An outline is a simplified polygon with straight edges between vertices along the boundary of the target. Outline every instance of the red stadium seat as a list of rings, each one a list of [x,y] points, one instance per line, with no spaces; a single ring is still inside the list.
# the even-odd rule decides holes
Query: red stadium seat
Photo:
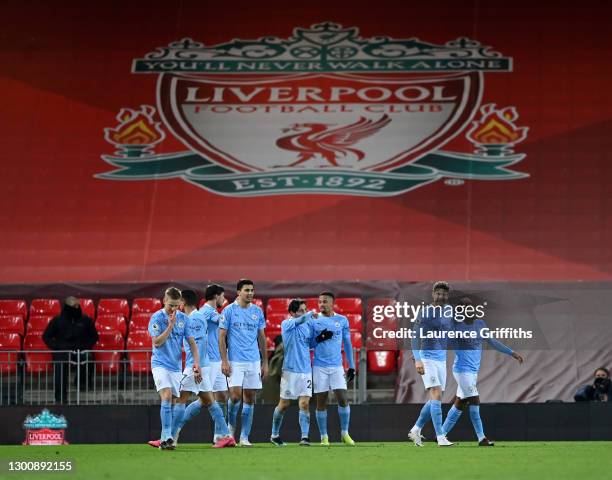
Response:
[[[119,350],[125,350],[125,340],[121,333],[117,331],[105,331],[99,333],[98,342],[94,346],[94,348],[104,345],[105,348],[99,348],[102,350],[114,349]]]
[[[379,350],[398,350],[403,342],[403,340],[395,339],[396,338],[382,337],[384,332],[394,331],[398,329],[398,323],[397,319],[393,318],[391,319],[386,319],[379,323],[370,322],[366,324],[366,340],[368,349]]]
[[[52,316],[48,315],[34,315],[30,317],[27,326],[27,333],[35,333],[42,334],[46,329],[48,325],[53,318]]]
[[[274,314],[280,314],[284,315],[284,319],[288,318],[288,308],[289,304],[294,297],[285,297],[281,298],[272,298],[268,300],[267,305],[266,311],[267,315]],[[318,298],[311,297],[313,298],[304,299],[307,304],[307,310],[318,310]]]
[[[231,303],[226,297],[222,305],[222,306],[217,308],[218,313],[221,313],[224,308]]]
[[[147,332],[142,331],[140,332],[133,332],[128,336],[126,344],[128,363],[128,371],[131,373],[147,373],[151,371],[151,356],[152,342],[151,338]],[[143,352],[135,352],[130,350],[147,350]]]
[[[101,332],[98,341],[94,346],[94,359],[96,363],[96,371],[99,373],[110,373],[114,374],[119,373],[121,356],[122,354],[121,350],[124,350],[124,341],[122,335],[118,332]]]
[[[130,347],[129,345],[125,345],[128,347],[127,350],[141,349],[143,348],[137,345],[144,344],[146,349],[152,349],[152,341],[151,337],[148,332],[142,331],[139,332],[131,332],[128,336],[127,340],[134,348]]]
[[[373,321],[374,309],[376,307],[382,307],[383,309],[388,306],[394,306],[397,302],[397,300],[390,298],[373,298],[368,300],[366,308],[366,323]]]
[[[21,350],[21,337],[18,333],[4,332],[0,332],[0,374],[11,374],[16,372],[20,353],[7,353],[10,351],[16,351]],[[18,314],[17,317],[21,318]]]
[[[362,315],[360,314],[354,314],[348,313],[350,314],[346,314],[346,316],[349,322],[349,326],[351,331],[354,331],[361,332],[363,328]]]
[[[366,341],[368,349],[384,351],[398,350],[398,340],[390,338],[376,338],[375,333],[376,328],[383,331],[393,331],[398,329],[398,321],[395,315],[389,316],[381,314],[383,318],[379,320],[374,320],[374,307],[379,306],[383,307],[395,305],[396,300],[391,298],[379,298],[375,299],[370,299],[367,304],[366,312]],[[380,330],[378,332],[380,337]]]
[[[125,319],[122,314],[118,313],[113,314],[109,314],[99,315],[95,323],[96,329],[98,332],[111,331],[116,331],[121,333],[125,337],[127,331],[127,327]]]
[[[27,306],[25,300],[0,300],[0,315],[20,315],[23,319],[25,321],[27,317]]]
[[[41,335],[35,333],[26,335],[23,344],[23,348],[26,352],[25,353],[26,373],[51,373],[53,370],[53,361],[51,352],[43,340]],[[31,352],[39,350],[42,352]]]
[[[357,332],[350,332],[351,340],[351,344],[353,349],[355,368],[357,372],[359,369],[359,350],[363,347],[362,337],[361,333]],[[342,351],[343,363],[345,369],[349,368],[348,367],[348,363],[346,360],[345,352],[343,347]]]
[[[318,303],[319,299],[318,297],[310,297],[305,299],[307,304],[307,310],[309,311],[314,310],[319,311]]]
[[[132,315],[143,313],[154,313],[162,308],[162,303],[160,299],[154,298],[135,298],[132,304]]]
[[[288,310],[287,309],[290,302],[292,298],[272,298],[268,300],[266,310],[266,315],[268,316],[271,314],[286,314]]]
[[[372,373],[389,374],[394,372],[397,367],[397,362],[396,353],[393,351],[368,351],[367,356],[368,372]]]
[[[269,338],[271,337],[266,337],[266,349],[271,352],[273,352],[275,349],[275,345],[273,339]]]
[[[98,306],[98,315],[116,314],[118,313],[124,316],[125,320],[129,318],[129,307],[128,303],[126,299],[111,298],[100,299]]]
[[[61,305],[58,299],[35,299],[31,301],[30,310],[30,316],[35,315],[45,315],[56,316],[61,313]]]
[[[336,298],[334,304],[334,311],[343,315],[352,314],[362,314],[362,302],[360,298]]]
[[[281,324],[285,319],[289,318],[289,313],[268,313],[266,320],[266,328],[279,329]]]
[[[16,333],[20,335],[24,335],[24,318],[20,315],[0,315],[0,332],[5,333]]]
[[[274,329],[266,330],[266,338],[274,342],[274,340],[277,336],[281,335],[281,331],[279,327],[278,329]]]
[[[139,314],[133,314],[130,321],[129,326],[129,332],[140,331],[147,331],[150,319],[152,314],[148,313],[141,313]]]
[[[80,298],[79,300],[83,314],[90,317],[90,318],[95,319],[95,305],[93,300],[88,298]]]

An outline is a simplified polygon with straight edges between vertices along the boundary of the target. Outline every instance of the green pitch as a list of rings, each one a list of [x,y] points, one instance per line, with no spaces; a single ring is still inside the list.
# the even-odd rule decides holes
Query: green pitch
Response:
[[[353,448],[334,443],[328,448],[314,444],[310,447],[298,447],[295,443],[282,448],[267,444],[257,444],[252,447],[216,450],[201,444],[181,444],[176,451],[160,451],[145,445],[76,445],[53,447],[0,446],[1,469],[0,478],[8,480],[22,478],[113,479],[143,480],[164,479],[237,479],[288,480],[324,477],[332,479],[373,479],[377,480],[417,478],[502,480],[556,478],[554,479],[603,478],[612,470],[612,442],[501,442],[493,448],[478,448],[474,442],[466,442],[447,448],[441,448],[432,443],[426,443],[422,449],[407,443],[359,443]],[[8,459],[49,461],[72,460],[75,466],[73,473],[33,473],[27,475],[7,472]]]

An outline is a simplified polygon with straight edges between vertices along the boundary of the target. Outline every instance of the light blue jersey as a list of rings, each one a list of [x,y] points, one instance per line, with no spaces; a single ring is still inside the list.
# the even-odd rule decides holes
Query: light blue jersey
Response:
[[[284,350],[283,371],[298,373],[312,373],[310,353],[310,349],[314,331],[312,323],[313,320],[311,311],[297,318],[288,318],[281,323],[281,331],[283,340]]]
[[[349,367],[354,369],[354,359],[351,341],[349,324],[348,320],[345,316],[334,313],[333,315],[328,317],[321,314],[315,319],[311,320],[314,331],[314,337],[318,336],[325,328],[333,333],[333,337],[326,341],[315,344],[314,351],[314,366],[327,367],[335,367],[343,365],[342,358],[342,348],[343,344]]]
[[[457,373],[478,373],[480,367],[483,342],[486,341],[495,349],[500,352],[512,356],[513,350],[495,339],[489,338],[483,339],[482,330],[487,327],[483,319],[477,319],[471,324],[460,322],[453,322],[455,331],[462,332],[468,332],[472,331],[476,332],[476,338],[457,338],[452,340],[451,345],[455,352],[455,359],[453,365],[453,371]]]
[[[416,338],[412,338],[411,342],[413,353],[415,360],[419,361],[423,359],[439,361],[446,361],[448,345],[448,331],[452,329],[453,320],[452,315],[445,315],[445,312],[450,311],[451,306],[447,305],[435,308],[435,309],[429,304],[421,313],[415,322],[414,329],[416,333]],[[425,338],[429,335],[437,336],[435,338]]]
[[[251,303],[247,308],[243,308],[236,302],[233,303],[224,308],[219,323],[219,328],[227,330],[227,344],[229,352],[228,357],[229,361],[240,362],[255,362],[261,360],[258,344],[258,332],[265,328],[265,320],[262,310],[257,306]]]
[[[172,372],[182,372],[182,345],[184,339],[193,336],[189,330],[188,317],[183,313],[177,310],[176,315],[176,321],[172,330],[163,345],[159,347],[153,346],[151,360],[151,368],[160,367]],[[161,335],[168,328],[169,319],[168,315],[163,308],[153,314],[149,322],[148,331],[152,338]]]
[[[206,367],[210,365],[207,353],[207,344],[208,340],[207,331],[207,323],[205,317],[198,310],[194,310],[188,317],[188,325],[197,346],[199,355],[200,367]],[[194,362],[193,356],[187,339],[184,339],[183,346],[186,353],[185,367],[191,367]]]
[[[207,353],[209,362],[220,362],[221,358],[219,350],[218,339],[219,320],[221,316],[216,309],[205,303],[199,310],[206,320],[207,324],[207,333],[208,337],[207,348]]]

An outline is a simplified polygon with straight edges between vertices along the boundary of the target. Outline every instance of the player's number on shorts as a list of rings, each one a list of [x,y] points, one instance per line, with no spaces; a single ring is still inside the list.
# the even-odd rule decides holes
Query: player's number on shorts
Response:
[[[310,389],[312,384],[312,380],[308,379],[307,382],[307,389]]]

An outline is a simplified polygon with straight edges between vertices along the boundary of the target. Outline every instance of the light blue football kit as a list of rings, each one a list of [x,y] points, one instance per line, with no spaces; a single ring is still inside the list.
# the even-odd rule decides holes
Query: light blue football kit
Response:
[[[425,372],[422,378],[426,388],[440,387],[444,391],[446,380],[446,363],[448,344],[448,337],[447,333],[451,330],[453,321],[452,312],[448,305],[434,307],[428,304],[415,321],[414,330],[416,335],[410,340],[415,361],[423,361]],[[420,431],[431,417],[437,437],[444,436],[441,401],[429,399],[423,406],[414,427],[420,436]],[[428,338],[431,334],[432,338]]]
[[[512,355],[514,351],[494,338],[485,338],[482,331],[488,327],[483,319],[475,319],[472,323],[460,322],[454,322],[454,330],[458,332],[476,332],[473,338],[457,338],[452,340],[451,345],[455,353],[455,359],[453,365],[453,374],[458,384],[457,396],[461,399],[478,396],[477,385],[477,377],[481,363],[483,345],[485,341],[496,350],[507,355]],[[483,440],[485,436],[481,418],[479,405],[469,404],[469,412],[471,421],[479,441]],[[460,418],[462,411],[453,405],[449,411],[442,427],[446,434],[451,430]]]
[[[164,388],[171,388],[173,396],[179,396],[180,374],[182,370],[182,347],[187,338],[193,337],[188,318],[183,312],[175,311],[176,320],[174,326],[164,343],[160,347],[153,346],[151,360],[152,371],[158,391]],[[175,413],[171,400],[161,400],[160,415],[162,427],[161,438],[162,442],[172,437],[172,431],[173,421],[179,422],[184,410],[180,406]],[[169,326],[169,316],[163,308],[153,314],[149,322],[148,331],[152,338],[161,335]]]
[[[310,352],[314,336],[313,320],[312,311],[301,316],[288,318],[281,323],[281,332],[283,340],[284,354],[280,393],[282,399],[291,399],[312,395],[312,370]],[[304,411],[299,409],[298,417],[302,438],[309,438],[310,414],[308,410]],[[283,420],[285,414],[276,407],[274,411],[272,423],[272,437],[278,437]]]
[[[354,370],[355,366],[348,319],[344,316],[334,312],[331,316],[320,315],[312,322],[315,338],[325,329],[333,333],[332,338],[326,341],[314,344],[313,380],[314,384],[314,393],[327,392],[330,388],[334,390],[339,389],[343,390],[347,389],[343,366],[342,351],[343,345],[349,368]],[[339,403],[338,408],[342,436],[348,435],[350,420],[350,405],[342,407]],[[321,437],[327,436],[327,410],[322,411],[316,410],[316,419]]]
[[[262,310],[252,303],[243,309],[236,301],[224,308],[219,323],[219,328],[227,331],[226,339],[228,350],[228,357],[231,367],[231,374],[228,382],[230,387],[239,387],[247,389],[261,389],[261,360],[258,342],[259,331],[265,329],[265,320]],[[242,422],[241,439],[248,439],[251,429],[254,411],[254,405],[244,403],[241,418]],[[230,398],[228,402],[228,422],[235,430],[240,401],[233,403]]]

